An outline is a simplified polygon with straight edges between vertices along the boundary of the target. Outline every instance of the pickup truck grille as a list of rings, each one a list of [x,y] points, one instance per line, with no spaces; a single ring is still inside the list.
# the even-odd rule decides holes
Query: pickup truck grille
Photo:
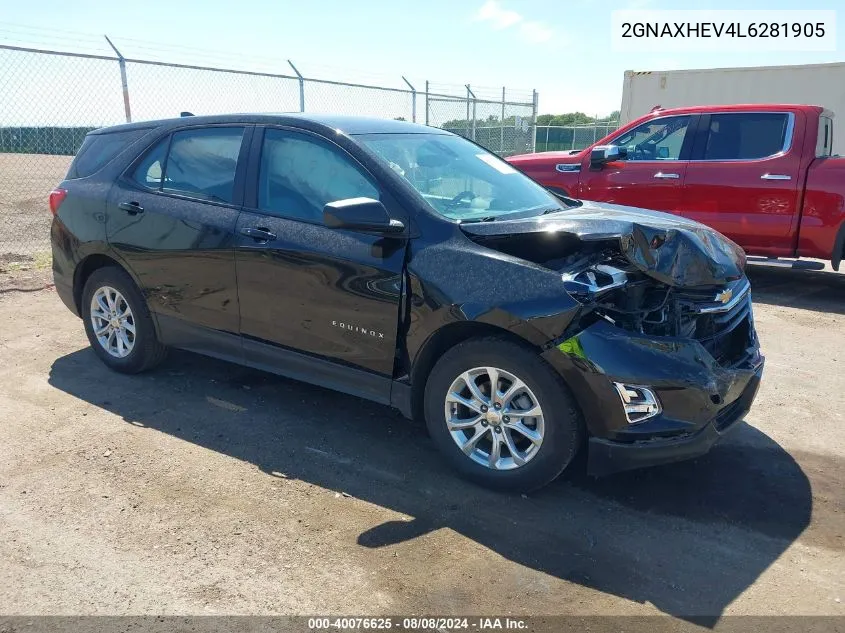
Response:
[[[721,366],[734,366],[743,362],[748,356],[755,341],[751,303],[750,283],[744,278],[723,287],[705,290],[684,290],[676,295],[681,315],[681,329],[684,334],[698,340]]]

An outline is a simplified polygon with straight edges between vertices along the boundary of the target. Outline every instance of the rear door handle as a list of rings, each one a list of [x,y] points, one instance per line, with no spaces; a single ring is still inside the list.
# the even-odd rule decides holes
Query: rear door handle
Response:
[[[784,174],[774,174],[766,173],[761,176],[761,179],[766,180],[773,180],[786,181],[791,180],[791,176]]]
[[[265,228],[261,227],[245,227],[240,229],[240,233],[245,236],[250,237],[258,241],[270,241],[276,239],[276,234]]]
[[[143,208],[138,202],[132,201],[127,202],[123,202],[119,203],[118,207],[123,210],[132,215],[134,215],[145,212]]]
[[[656,172],[653,177],[660,179],[679,179],[679,174],[675,173],[670,173]]]

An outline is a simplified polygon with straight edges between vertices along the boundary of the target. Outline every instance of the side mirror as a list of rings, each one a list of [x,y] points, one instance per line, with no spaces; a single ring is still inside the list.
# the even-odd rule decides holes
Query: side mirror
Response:
[[[379,200],[362,197],[334,201],[325,205],[323,212],[324,223],[327,227],[357,231],[385,234],[401,233],[406,227],[400,220],[391,219],[385,207]]]
[[[597,146],[592,149],[590,156],[590,165],[591,169],[599,169],[608,162],[619,160],[623,160],[627,158],[627,148],[614,145],[606,145],[604,146]]]

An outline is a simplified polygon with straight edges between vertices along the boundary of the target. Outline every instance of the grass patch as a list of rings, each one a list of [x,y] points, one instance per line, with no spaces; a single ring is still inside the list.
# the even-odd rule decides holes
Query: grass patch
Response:
[[[45,271],[50,269],[52,264],[52,256],[50,251],[44,251],[29,255],[3,254],[0,258],[0,272],[4,272],[8,273],[30,271]]]

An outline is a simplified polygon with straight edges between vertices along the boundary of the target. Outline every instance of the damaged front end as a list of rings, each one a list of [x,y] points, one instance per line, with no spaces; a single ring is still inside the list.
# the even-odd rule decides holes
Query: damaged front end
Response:
[[[589,472],[598,475],[700,455],[747,413],[759,385],[763,365],[753,321],[750,285],[744,274],[745,255],[737,245],[706,227],[671,216],[630,209],[608,209],[585,203],[585,207],[553,222],[537,220],[530,226],[516,227],[523,221],[501,222],[498,227],[471,226],[464,229],[476,242],[560,272],[563,288],[581,306],[566,330],[550,343],[543,355],[564,377],[581,405],[590,433]]]
[[[672,337],[697,340],[721,365],[732,366],[753,355],[756,344],[751,307],[750,284],[744,276],[722,284],[690,288],[668,285],[639,270],[619,257],[608,253],[598,253],[590,260],[577,266],[575,270],[562,273],[563,285],[567,292],[583,306],[569,332],[583,329],[599,318],[619,328],[637,334],[660,337]]]

